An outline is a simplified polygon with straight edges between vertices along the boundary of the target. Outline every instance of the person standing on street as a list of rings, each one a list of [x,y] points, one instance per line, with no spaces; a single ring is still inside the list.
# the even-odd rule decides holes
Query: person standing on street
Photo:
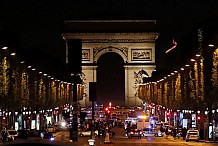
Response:
[[[174,141],[176,138],[177,132],[176,128],[173,128],[173,135]]]
[[[188,130],[184,127],[183,129],[182,127],[182,135],[184,141],[186,136],[187,131]]]

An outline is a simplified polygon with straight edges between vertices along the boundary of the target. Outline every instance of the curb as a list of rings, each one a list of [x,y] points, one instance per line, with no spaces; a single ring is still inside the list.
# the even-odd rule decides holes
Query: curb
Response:
[[[205,143],[218,143],[218,141],[205,141]]]

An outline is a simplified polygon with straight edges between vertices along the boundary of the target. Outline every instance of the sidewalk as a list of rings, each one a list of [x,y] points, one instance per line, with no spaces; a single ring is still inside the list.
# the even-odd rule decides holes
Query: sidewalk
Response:
[[[175,138],[172,136],[167,136],[169,137],[165,137],[163,138],[167,139],[171,141],[176,141],[174,142],[178,141],[177,142],[179,141],[181,142],[185,142],[187,141],[182,139],[184,138],[181,137],[173,139]],[[212,143],[218,143],[218,141],[214,141],[202,140],[203,139],[199,140],[199,142]]]
[[[205,143],[218,143],[218,141],[211,141],[205,140]]]

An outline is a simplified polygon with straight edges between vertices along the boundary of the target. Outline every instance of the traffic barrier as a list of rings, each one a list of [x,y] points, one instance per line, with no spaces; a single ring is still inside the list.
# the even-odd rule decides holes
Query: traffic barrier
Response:
[[[104,144],[112,144],[112,143],[109,139],[110,136],[108,132],[107,131],[105,138]]]

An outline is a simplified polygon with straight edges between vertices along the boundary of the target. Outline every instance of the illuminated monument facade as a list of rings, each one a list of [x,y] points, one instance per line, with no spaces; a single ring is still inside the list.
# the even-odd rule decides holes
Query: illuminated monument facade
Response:
[[[155,32],[155,28],[156,22],[155,20],[74,20],[72,21],[65,21],[66,32],[62,34],[63,37],[66,41],[66,58],[67,60],[68,52],[67,41],[70,39],[82,39],[82,79],[83,79],[85,88],[83,100],[80,101],[81,106],[90,105],[89,98],[89,82],[97,82],[97,64],[98,60],[103,54],[113,52],[119,54],[122,58],[124,63],[125,75],[125,106],[130,106],[141,105],[142,100],[138,98],[138,84],[143,83],[143,77],[150,77],[152,72],[156,69],[155,60],[155,41],[158,37],[159,33]]]

